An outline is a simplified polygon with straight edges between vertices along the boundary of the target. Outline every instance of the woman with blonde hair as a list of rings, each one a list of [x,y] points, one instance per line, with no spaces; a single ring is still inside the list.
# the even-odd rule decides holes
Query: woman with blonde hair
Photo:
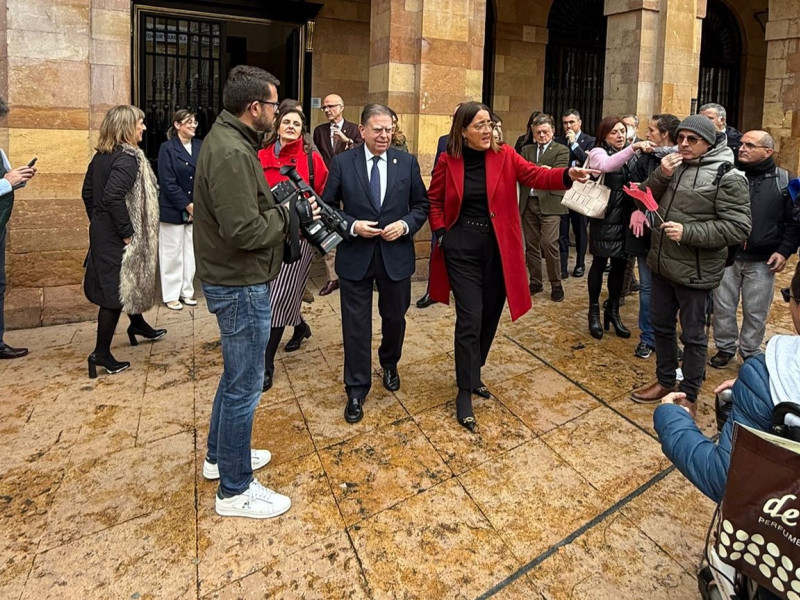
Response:
[[[122,310],[129,314],[128,336],[132,346],[137,344],[136,335],[157,341],[167,333],[165,329],[153,329],[141,315],[155,304],[158,242],[158,191],[155,176],[144,153],[138,147],[145,129],[143,112],[135,106],[121,105],[109,110],[101,125],[97,150],[88,167],[82,190],[82,196],[90,223],[89,231],[90,245],[85,264],[84,292],[88,300],[99,306],[96,347],[88,359],[89,377],[96,377],[97,365],[102,366],[111,374],[130,368],[130,362],[116,360],[109,349]]]

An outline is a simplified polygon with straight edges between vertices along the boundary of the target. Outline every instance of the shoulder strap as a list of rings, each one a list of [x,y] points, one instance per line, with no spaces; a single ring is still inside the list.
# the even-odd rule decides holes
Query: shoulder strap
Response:
[[[776,184],[777,184],[779,193],[783,194],[787,192],[789,177],[788,172],[780,167],[776,167],[776,175],[777,173]]]
[[[716,176],[712,183],[716,187],[718,192],[721,181],[725,174],[734,168],[734,163],[726,161],[720,164],[718,168]]]
[[[313,155],[313,149],[309,149],[311,150],[307,154],[308,165],[309,179],[309,184],[312,189],[314,189],[314,184],[315,176],[314,169],[312,153]]]

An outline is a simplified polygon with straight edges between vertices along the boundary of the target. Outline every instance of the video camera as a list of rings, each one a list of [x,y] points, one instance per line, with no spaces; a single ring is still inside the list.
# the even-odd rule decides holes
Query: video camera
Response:
[[[292,165],[287,165],[280,168],[280,174],[289,178],[274,186],[271,190],[277,203],[288,203],[290,210],[290,256],[285,256],[285,262],[293,262],[299,258],[299,232],[302,231],[303,237],[323,255],[328,253],[344,240],[352,237],[344,220],[316,194],[309,184],[303,179]],[[320,209],[320,218],[315,221],[309,200],[313,196]]]

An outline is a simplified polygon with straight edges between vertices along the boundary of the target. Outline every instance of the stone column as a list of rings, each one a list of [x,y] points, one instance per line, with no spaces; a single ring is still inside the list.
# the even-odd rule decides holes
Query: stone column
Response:
[[[696,96],[699,67],[701,32],[706,6],[705,0],[605,0],[605,13],[608,18],[607,48],[604,85],[604,114],[636,113],[641,121],[639,135],[643,138],[649,117],[654,113],[669,112],[681,116],[689,114],[691,110],[691,99]]]
[[[369,101],[385,103],[398,113],[400,126],[408,138],[409,150],[418,156],[423,176],[427,179],[432,169],[438,138],[449,131],[452,112],[457,103],[467,100],[480,100],[482,95],[483,54],[486,0],[372,0],[371,9],[369,87]],[[426,277],[430,244],[426,226],[416,237],[417,263],[417,279]]]
[[[766,29],[767,51],[767,68],[765,82],[763,127],[774,137],[777,145],[779,165],[794,173],[800,172],[800,3],[781,0],[769,0],[769,19]]]

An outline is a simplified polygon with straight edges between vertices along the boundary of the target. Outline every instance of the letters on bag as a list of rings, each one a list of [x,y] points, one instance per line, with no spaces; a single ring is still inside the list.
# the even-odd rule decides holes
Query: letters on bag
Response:
[[[610,194],[610,189],[604,185],[604,175],[603,173],[597,181],[589,180],[584,183],[575,181],[570,189],[566,191],[562,200],[561,204],[572,210],[588,217],[602,219],[605,215],[609,200]],[[582,167],[586,168],[589,162],[587,157],[587,159]]]
[[[800,470],[800,443],[792,441],[736,424],[733,436],[734,442],[725,494],[722,505],[722,516],[717,534],[717,553],[723,560],[762,586],[789,600],[800,600],[800,479],[797,475]]]

